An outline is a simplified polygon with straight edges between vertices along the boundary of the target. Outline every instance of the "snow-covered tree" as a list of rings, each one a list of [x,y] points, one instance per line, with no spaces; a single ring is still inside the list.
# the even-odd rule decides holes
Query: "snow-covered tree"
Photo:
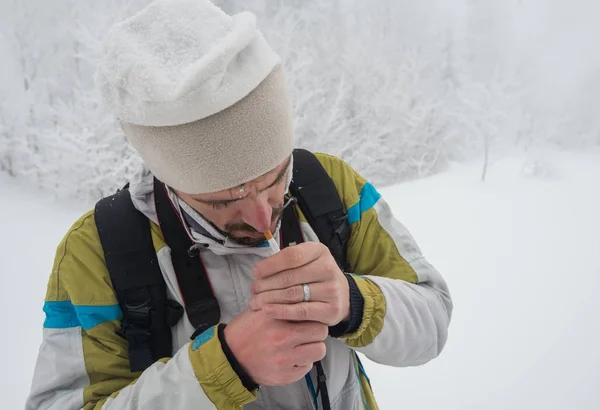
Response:
[[[517,146],[532,151],[549,142],[570,148],[600,144],[600,122],[594,109],[598,104],[600,85],[595,67],[600,66],[600,54],[587,49],[589,66],[575,59],[571,76],[564,76],[548,62],[558,40],[580,38],[563,30],[569,26],[558,17],[571,9],[567,5],[547,7],[542,0],[490,2],[467,0],[382,0],[371,2],[356,0],[251,0],[247,1],[213,0],[229,14],[248,10],[256,13],[260,27],[270,44],[282,57],[295,111],[298,145],[339,155],[379,186],[424,176],[444,169],[450,160],[479,159],[487,164]],[[92,80],[104,37],[111,25],[145,6],[151,0],[107,0],[93,3],[74,0],[7,0],[0,3],[0,171],[29,180],[61,195],[93,200],[116,189],[136,170],[140,162],[113,118],[102,110]],[[552,34],[555,43],[544,42],[551,30],[540,21],[560,22],[561,34]],[[593,44],[593,27],[585,27],[590,40],[565,49],[582,49]],[[581,9],[588,0],[575,0]],[[558,96],[548,84],[557,84]],[[536,59],[537,44],[541,51]]]

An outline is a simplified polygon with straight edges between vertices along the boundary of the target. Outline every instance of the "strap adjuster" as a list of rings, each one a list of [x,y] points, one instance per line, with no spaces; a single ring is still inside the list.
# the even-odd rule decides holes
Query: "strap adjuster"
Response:
[[[151,313],[150,300],[149,298],[142,303],[138,305],[133,306],[129,304],[126,305],[128,316],[128,320],[129,324],[135,327],[149,328],[151,324]]]

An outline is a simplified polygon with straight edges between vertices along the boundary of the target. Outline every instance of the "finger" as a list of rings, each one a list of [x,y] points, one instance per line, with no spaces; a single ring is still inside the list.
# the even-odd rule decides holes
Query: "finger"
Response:
[[[292,358],[294,364],[305,365],[316,362],[323,359],[326,354],[326,347],[325,343],[321,341],[322,342],[318,342],[300,345],[294,348]]]
[[[297,322],[289,323],[292,329],[291,342],[294,346],[298,346],[323,341],[327,338],[329,330],[328,326],[322,323],[314,321],[307,321],[305,322]]]
[[[289,287],[285,289],[280,289],[264,291],[250,298],[249,303],[251,309],[255,310],[259,310],[268,304],[286,304],[299,303],[304,301],[304,286],[302,284]],[[329,302],[333,300],[336,291],[334,280],[327,282],[316,282],[308,283],[310,291],[310,301]]]
[[[283,270],[277,273],[264,278],[256,279],[253,283],[251,287],[253,294],[258,294],[266,291],[286,289],[300,284],[315,282],[320,282],[329,279],[331,275],[328,271],[328,264],[319,263],[315,260],[303,266],[291,269]]]
[[[319,258],[323,251],[326,247],[318,242],[306,242],[285,248],[276,254],[261,261],[253,268],[253,273],[256,278],[264,278],[279,272],[283,270],[295,268],[305,265]]]
[[[289,304],[270,304],[265,306],[264,311],[270,317],[276,319],[292,321],[316,321],[330,325],[334,325],[334,323],[328,323],[334,319],[330,313],[329,305],[327,303],[317,302],[301,302],[303,303]]]

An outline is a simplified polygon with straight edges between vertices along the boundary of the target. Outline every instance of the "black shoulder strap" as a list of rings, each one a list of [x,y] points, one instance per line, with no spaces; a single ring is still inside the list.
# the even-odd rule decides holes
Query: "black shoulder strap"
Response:
[[[282,236],[282,248],[283,248],[304,242],[304,238],[300,227],[296,211],[294,206],[288,206],[284,211],[282,218],[281,232]],[[317,380],[318,390],[316,395],[321,395],[321,401],[323,410],[330,410],[330,405],[328,392],[326,378],[321,361],[317,361],[315,365],[317,373]]]
[[[172,203],[168,196],[165,185],[155,178],[154,183],[154,191],[156,210],[160,226],[166,242],[171,249],[171,258],[185,305],[185,309],[189,319],[196,330],[192,338],[220,321],[220,308],[217,300],[213,293],[212,287],[202,260],[198,251],[194,252],[189,251],[195,243],[189,236],[179,215],[173,207]]]
[[[95,220],[103,249],[106,263],[119,304],[123,313],[121,332],[128,342],[130,369],[135,372],[144,370],[160,358],[172,356],[171,326],[178,321],[184,311],[175,302],[167,301],[165,285],[152,241],[149,220],[133,206],[128,189],[124,189],[113,195],[99,201],[95,208]]]
[[[334,183],[315,155],[309,151],[297,148],[294,152],[293,178],[289,189],[297,199],[301,210],[321,242],[327,246],[343,271],[347,271],[348,267],[346,245],[351,233],[351,229],[347,220],[348,216],[340,198]]]
[[[346,247],[350,234],[350,227],[347,221],[347,215],[333,182],[316,157],[311,152],[297,149],[294,153],[294,161],[293,178],[290,188],[293,195],[298,199],[298,203],[305,216],[322,243],[328,246],[332,254],[343,271],[347,271]],[[281,229],[282,235],[282,248],[305,242],[300,226],[295,206],[288,206],[283,212]],[[321,403],[323,410],[331,409],[327,384],[327,380],[321,360],[315,363],[317,382],[318,387],[316,395],[321,397]]]

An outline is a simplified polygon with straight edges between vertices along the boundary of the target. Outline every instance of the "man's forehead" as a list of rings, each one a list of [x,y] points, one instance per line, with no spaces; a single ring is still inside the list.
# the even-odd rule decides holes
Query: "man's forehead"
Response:
[[[291,161],[291,157],[288,157],[276,167],[264,174],[252,180],[248,181],[241,185],[253,184],[251,183],[259,182],[269,177],[284,171],[285,169],[286,171]],[[235,189],[237,187],[235,187],[231,189]],[[229,191],[228,189],[224,192]]]
[[[242,185],[249,185],[253,183],[258,183],[270,177],[274,178],[276,174],[278,176],[286,173],[291,162],[291,156],[289,156],[281,163],[276,167],[264,174],[252,180],[246,182]],[[195,199],[213,200],[220,199],[231,199],[231,192],[239,190],[242,186],[241,184],[237,187],[232,187],[232,188],[216,192],[210,193],[191,195],[189,195]]]

